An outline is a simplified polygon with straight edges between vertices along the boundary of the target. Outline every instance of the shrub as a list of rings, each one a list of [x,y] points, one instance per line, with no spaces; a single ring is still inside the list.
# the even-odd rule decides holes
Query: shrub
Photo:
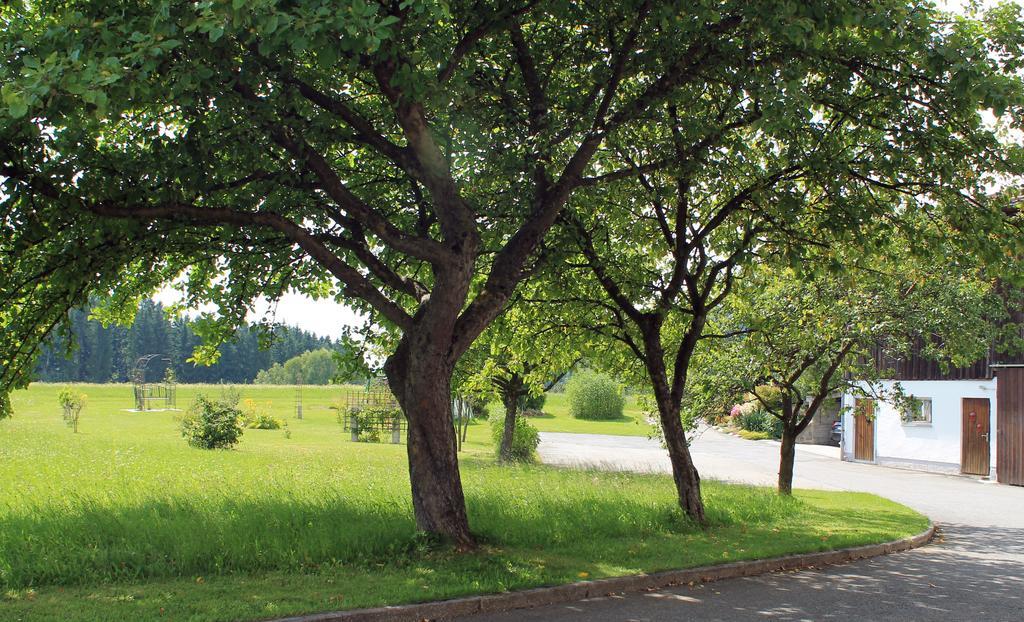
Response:
[[[489,408],[487,398],[477,395],[471,395],[468,399],[472,414],[473,419],[489,419]]]
[[[524,410],[520,413],[520,416],[528,418],[532,418],[543,417],[547,415],[542,410],[536,409],[528,409]]]
[[[243,416],[237,405],[237,401],[232,401],[231,397],[219,399],[212,399],[200,393],[190,407],[186,416],[181,419],[181,434],[191,446],[204,449],[213,449],[230,448],[238,443],[243,431]]]
[[[69,388],[66,387],[61,389],[57,396],[62,409],[62,416],[65,423],[77,434],[80,414],[85,405],[86,399],[86,395],[72,392]]]
[[[734,422],[739,429],[751,432],[757,432],[764,433],[773,438],[781,438],[782,428],[781,421],[767,412],[755,407],[749,407],[745,404],[732,417]]]
[[[527,411],[531,410],[538,411],[542,411],[546,401],[546,393],[541,393],[537,395],[526,395],[519,398],[518,407],[520,411]]]
[[[390,437],[396,421],[400,421],[402,414],[399,407],[388,405],[368,405],[364,406],[354,406],[348,410],[348,425],[356,431],[356,441],[361,442],[380,442],[386,437]]]
[[[516,421],[512,442],[510,460],[514,462],[533,462],[536,456],[536,449],[540,441],[538,430],[523,417],[519,416]],[[495,455],[499,456],[504,426],[504,417],[493,417],[490,422],[492,438],[495,448]]]
[[[245,399],[243,407],[243,418],[245,427],[252,429],[257,429],[272,430],[281,429],[283,423],[281,420],[274,417],[268,412],[272,402],[259,403],[251,399]]]
[[[623,417],[624,402],[621,387],[609,376],[589,370],[585,370],[573,375],[568,384],[566,390],[571,415],[575,418],[587,420],[613,420]]]

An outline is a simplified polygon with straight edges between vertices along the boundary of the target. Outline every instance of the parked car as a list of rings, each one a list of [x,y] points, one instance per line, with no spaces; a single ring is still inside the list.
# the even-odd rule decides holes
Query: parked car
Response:
[[[840,446],[842,437],[842,421],[841,419],[832,423],[831,428],[829,440],[832,445],[836,446]]]

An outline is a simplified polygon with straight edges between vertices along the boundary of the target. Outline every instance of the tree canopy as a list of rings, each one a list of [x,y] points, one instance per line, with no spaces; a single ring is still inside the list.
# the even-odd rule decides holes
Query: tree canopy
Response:
[[[879,380],[892,377],[885,360],[913,357],[929,358],[946,367],[973,364],[993,346],[998,325],[1006,318],[1005,307],[996,287],[970,256],[943,262],[913,257],[898,233],[891,231],[888,245],[879,254],[866,257],[850,249],[831,249],[819,259],[831,267],[801,275],[790,268],[764,264],[748,269],[735,294],[709,317],[710,331],[720,336],[705,342],[691,366],[687,406],[688,416],[709,418],[729,411],[733,405],[751,401],[755,408],[780,420],[782,433],[779,490],[788,495],[792,488],[795,442],[829,398],[848,392],[900,400],[899,385],[893,391],[882,391]]]
[[[826,224],[854,240],[861,223],[895,213],[874,205],[906,205],[925,197],[956,227],[986,222],[999,236],[1001,214],[977,198],[988,172],[1011,172],[1018,162],[981,123],[979,108],[1020,116],[1020,16],[1002,8],[988,21],[946,18],[924,3],[890,0],[804,3],[738,0],[686,2],[522,2],[206,0],[23,0],[0,8],[0,324],[0,411],[7,412],[6,391],[24,384],[41,341],[70,310],[94,294],[108,298],[107,318],[125,320],[139,298],[179,278],[188,303],[214,302],[221,312],[203,333],[211,349],[243,322],[254,297],[276,298],[288,290],[343,299],[369,314],[373,334],[390,347],[384,370],[409,421],[408,452],[417,526],[472,547],[451,429],[450,382],[456,363],[551,252],[544,235],[574,199],[570,220],[592,234],[593,252],[627,261],[630,284],[619,299],[601,285],[617,307],[639,317],[662,291],[658,309],[689,308],[678,297],[700,280],[703,301],[716,299],[731,258],[739,258],[766,227],[815,239]],[[683,376],[686,360],[670,352],[669,369]],[[684,383],[675,378],[668,393],[676,403]],[[676,209],[670,218],[660,213],[666,201]]]
[[[565,217],[566,265],[580,270],[558,272],[549,302],[560,307],[567,318],[619,345],[608,360],[623,371],[651,383],[683,508],[695,519],[703,518],[697,474],[690,460],[680,416],[691,360],[713,310],[725,302],[745,267],[766,260],[799,267],[806,255],[834,245],[849,248],[853,257],[883,252],[889,230],[902,229],[911,253],[933,257],[951,251],[997,261],[1020,250],[1020,216],[1007,209],[1006,197],[990,196],[992,184],[1021,174],[1020,149],[995,126],[984,121],[981,111],[990,107],[1011,126],[1020,123],[1024,91],[1016,69],[1020,23],[1011,9],[999,9],[982,20],[946,17],[925,5],[877,2],[863,13],[853,6],[815,22],[812,7],[806,18],[816,24],[797,50],[768,46],[755,61],[676,91],[672,99],[649,111],[646,123],[629,127],[599,155],[603,168],[632,171],[604,187],[585,188],[574,196]]]

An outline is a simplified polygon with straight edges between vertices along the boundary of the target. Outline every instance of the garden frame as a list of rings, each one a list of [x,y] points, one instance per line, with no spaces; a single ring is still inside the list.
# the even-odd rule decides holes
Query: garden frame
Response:
[[[154,403],[162,402],[164,409],[176,409],[176,393],[177,383],[176,378],[170,365],[172,361],[170,357],[162,354],[147,354],[138,358],[131,372],[131,377],[135,406],[135,410],[140,412],[156,410],[150,406]],[[163,379],[159,382],[149,382],[146,377],[149,364],[155,360],[168,364]]]

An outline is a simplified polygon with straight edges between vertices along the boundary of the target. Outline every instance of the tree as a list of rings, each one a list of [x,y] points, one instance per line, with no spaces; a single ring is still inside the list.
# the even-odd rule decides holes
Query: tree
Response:
[[[499,462],[507,462],[511,460],[516,421],[528,397],[540,395],[548,391],[566,375],[581,358],[578,349],[582,346],[573,328],[547,321],[545,307],[522,300],[524,295],[517,295],[516,302],[490,326],[461,361],[457,372],[462,388],[484,400],[495,397],[500,401],[504,410],[502,433],[498,454]]]
[[[730,301],[719,309],[709,321],[716,333],[732,336],[711,341],[695,367],[691,408],[699,415],[747,399],[782,423],[778,488],[780,494],[791,495],[796,441],[831,395],[849,392],[872,392],[880,398],[877,381],[886,377],[886,370],[876,362],[879,349],[896,358],[918,352],[952,366],[973,363],[990,347],[994,328],[1003,315],[996,289],[979,275],[978,267],[949,259],[950,255],[910,257],[902,240],[894,241],[875,258],[857,258],[856,253],[829,253],[832,266],[847,266],[842,271],[824,269],[816,273],[797,274],[791,268],[763,265],[751,269]]]
[[[563,316],[619,345],[607,357],[620,374],[651,386],[682,510],[697,522],[704,522],[699,475],[691,460],[682,413],[689,368],[712,311],[727,300],[738,273],[759,255],[775,253],[796,266],[809,250],[831,245],[860,247],[869,256],[878,231],[894,227],[915,228],[920,213],[944,225],[934,236],[907,236],[921,250],[947,236],[957,240],[961,251],[996,259],[1017,241],[1001,200],[989,200],[986,186],[996,174],[1020,174],[1016,149],[1002,141],[996,128],[983,124],[978,111],[988,107],[1020,113],[1022,88],[1015,72],[1020,26],[1002,8],[981,21],[947,18],[920,3],[880,2],[867,7],[834,6],[821,16],[822,5],[807,4],[795,9],[806,28],[788,32],[786,42],[800,49],[738,44],[746,61],[719,73],[709,66],[701,83],[677,90],[664,104],[649,111],[649,123],[620,132],[602,153],[598,164],[605,170],[632,170],[611,185],[575,194],[565,217],[565,248],[576,247],[563,264],[580,270],[556,273],[559,288],[547,300],[561,307]],[[989,53],[997,48],[1006,53],[997,59]]]
[[[394,3],[260,0],[237,2],[46,0],[10,3],[1,10],[0,176],[0,324],[0,390],[23,385],[40,340],[90,293],[110,297],[108,315],[123,320],[137,298],[181,277],[188,303],[214,302],[220,313],[198,333],[207,340],[199,355],[210,355],[244,318],[254,297],[278,298],[287,290],[345,299],[367,313],[392,347],[383,369],[409,423],[407,448],[417,528],[472,547],[449,412],[451,373],[462,354],[505,306],[519,281],[532,271],[532,256],[574,190],[618,177],[592,163],[603,145],[684,86],[706,82],[709,67],[722,73],[748,62],[741,40],[767,46],[772,36],[800,24],[748,2],[655,3],[487,2],[412,0]]]
[[[329,349],[319,349],[304,353],[287,360],[284,364],[276,363],[269,369],[259,372],[255,379],[255,384],[294,384],[327,385],[336,376],[338,369],[334,354]]]

